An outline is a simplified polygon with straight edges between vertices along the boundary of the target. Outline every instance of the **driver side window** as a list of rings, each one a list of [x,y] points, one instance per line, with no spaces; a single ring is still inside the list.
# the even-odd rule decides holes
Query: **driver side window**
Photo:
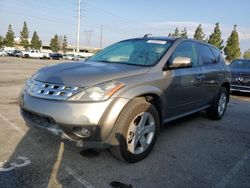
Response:
[[[175,50],[173,53],[170,58],[170,62],[171,62],[177,57],[189,57],[191,59],[192,65],[193,66],[197,66],[199,65],[197,52],[196,49],[196,44],[192,42],[182,42]]]

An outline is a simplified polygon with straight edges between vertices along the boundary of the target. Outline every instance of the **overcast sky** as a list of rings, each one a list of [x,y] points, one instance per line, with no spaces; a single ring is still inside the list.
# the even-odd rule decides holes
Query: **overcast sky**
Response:
[[[117,41],[128,38],[142,36],[146,33],[151,33],[155,35],[167,35],[177,27],[181,30],[186,27],[190,38],[192,38],[195,28],[201,23],[207,38],[214,29],[215,22],[220,23],[223,38],[225,43],[233,28],[233,24],[237,24],[237,29],[239,33],[241,49],[243,51],[250,48],[250,16],[249,12],[250,0],[240,0],[236,1],[230,0],[182,0],[177,1],[159,0],[150,1],[142,0],[128,0],[124,1],[112,0],[81,0],[81,21],[80,42],[81,46],[87,46],[100,47],[100,41],[101,25],[103,25],[103,47]],[[66,35],[70,44],[76,44],[77,22],[77,12],[78,0],[0,0],[0,35],[5,35],[7,30],[8,24],[12,24],[16,37],[20,37],[20,31],[25,20],[27,22],[31,37],[34,30],[37,31],[43,42],[48,43],[55,33],[61,36]]]

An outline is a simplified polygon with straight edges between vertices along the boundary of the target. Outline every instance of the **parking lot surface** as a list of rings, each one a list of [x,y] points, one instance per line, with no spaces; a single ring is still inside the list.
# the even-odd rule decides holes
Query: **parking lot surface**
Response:
[[[28,128],[20,116],[17,101],[18,95],[26,79],[36,72],[40,67],[61,62],[59,61],[0,57],[0,187],[79,187],[94,188],[122,187],[141,187],[145,188],[162,187],[243,187],[250,187],[250,95],[237,94],[231,95],[231,100],[224,118],[220,121],[214,121],[207,118],[204,111],[167,124],[161,131],[154,149],[146,159],[135,164],[127,164],[116,159],[107,151],[87,151],[77,147],[72,143],[60,139],[45,131],[33,128]]]

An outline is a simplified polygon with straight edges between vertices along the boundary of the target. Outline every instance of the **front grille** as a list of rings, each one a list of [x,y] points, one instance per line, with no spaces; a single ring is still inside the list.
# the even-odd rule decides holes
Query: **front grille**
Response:
[[[23,109],[22,108],[21,112],[25,119],[29,122],[33,124],[37,125],[41,127],[48,128],[56,128],[54,120],[52,118],[40,115]]]
[[[26,92],[32,96],[41,98],[52,99],[61,100],[65,100],[77,93],[80,89],[79,87],[69,86],[68,86],[57,84],[46,83],[38,81],[31,79],[32,80],[28,80],[26,84]]]

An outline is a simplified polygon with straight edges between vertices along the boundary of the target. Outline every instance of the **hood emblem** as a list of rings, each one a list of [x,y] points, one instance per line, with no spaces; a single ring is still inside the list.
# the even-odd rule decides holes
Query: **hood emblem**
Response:
[[[243,81],[243,77],[239,76],[240,77],[236,77],[236,81],[238,82],[242,82]]]

